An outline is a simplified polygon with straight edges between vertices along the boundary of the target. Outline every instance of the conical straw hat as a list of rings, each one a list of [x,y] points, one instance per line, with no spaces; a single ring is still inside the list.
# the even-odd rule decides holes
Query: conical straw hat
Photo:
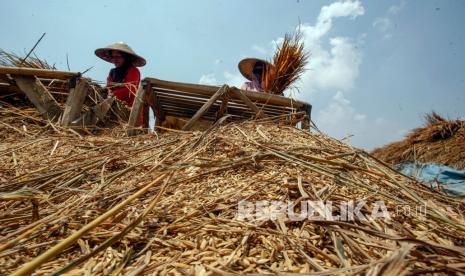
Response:
[[[141,67],[145,65],[146,64],[146,60],[134,52],[126,43],[122,42],[117,42],[106,47],[97,49],[95,50],[95,54],[102,59],[108,62],[111,62],[111,56],[110,52],[111,50],[115,50],[123,52],[131,55],[134,57],[133,64],[134,66]]]
[[[259,59],[255,58],[246,58],[242,60],[241,60],[238,65],[239,70],[243,76],[249,80],[252,80],[253,73],[253,69],[256,63],[262,63],[266,65],[268,69],[269,70],[273,68],[274,66],[270,63],[264,60]]]

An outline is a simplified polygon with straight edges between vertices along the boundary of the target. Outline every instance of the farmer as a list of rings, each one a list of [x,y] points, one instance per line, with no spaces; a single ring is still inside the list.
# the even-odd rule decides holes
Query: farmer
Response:
[[[115,65],[115,68],[111,69],[107,78],[107,87],[114,96],[125,103],[127,106],[132,107],[140,81],[141,75],[137,67],[141,67],[146,64],[146,60],[137,54],[126,44],[122,42],[117,42],[106,47],[95,50],[95,54],[102,59]]]
[[[239,70],[243,76],[250,81],[244,83],[241,87],[242,90],[247,90],[259,92],[264,92],[264,86],[263,82],[266,76],[268,76],[269,72],[274,69],[273,65],[268,62],[264,60],[253,58],[245,58],[239,62],[238,66]]]

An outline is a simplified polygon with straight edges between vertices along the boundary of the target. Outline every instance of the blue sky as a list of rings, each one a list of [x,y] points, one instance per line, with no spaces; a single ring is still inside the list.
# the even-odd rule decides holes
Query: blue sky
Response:
[[[286,33],[293,30],[301,21],[307,50],[311,53],[309,68],[298,85],[301,91],[291,96],[313,103],[313,117],[321,130],[338,139],[349,137],[347,141],[356,146],[370,149],[399,139],[411,129],[421,125],[423,113],[434,110],[450,118],[465,117],[465,1],[439,0],[410,1],[404,0],[351,1],[283,0],[241,1],[150,1],[146,0],[128,1],[42,1],[27,0],[23,1],[2,1],[3,15],[0,19],[0,48],[22,54],[31,48],[44,31],[48,33],[34,52],[61,69],[66,69],[66,53],[72,70],[81,71],[93,66],[87,76],[104,81],[111,66],[93,55],[94,49],[118,41],[124,41],[149,61],[141,70],[142,74],[168,80],[198,83],[239,85],[244,81],[237,69],[237,62],[244,57],[271,58],[274,44]]]

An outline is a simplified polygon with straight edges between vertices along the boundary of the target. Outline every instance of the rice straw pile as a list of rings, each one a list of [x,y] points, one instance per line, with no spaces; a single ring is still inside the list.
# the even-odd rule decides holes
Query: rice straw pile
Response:
[[[54,65],[50,65],[47,61],[38,57],[33,53],[34,56],[29,56],[25,59],[16,54],[5,51],[1,49],[0,50],[0,66],[7,66],[24,67],[44,69],[56,69]]]
[[[433,112],[425,116],[425,126],[411,131],[404,140],[395,142],[373,151],[373,155],[393,165],[408,162],[435,163],[442,164],[459,169],[465,170],[465,120],[461,119],[452,120],[448,120]]]
[[[304,50],[304,44],[302,40],[302,35],[300,31],[296,31],[294,34],[286,33],[282,43],[277,49],[273,58],[273,62],[274,68],[263,75],[263,80],[262,80],[265,91],[270,91],[274,94],[282,95],[286,89],[292,86],[300,77],[305,71],[305,67],[308,61],[308,54]]]
[[[115,128],[97,136],[81,134],[54,126],[40,119],[34,111],[0,108],[0,163],[0,267],[0,275],[30,273],[43,275],[55,272],[68,275],[170,275],[193,274],[200,275],[250,273],[280,273],[284,274],[313,272],[319,275],[360,273],[374,275],[435,273],[440,274],[465,273],[465,236],[464,203],[428,189],[390,169],[367,154],[324,135],[313,134],[292,127],[265,121],[217,126],[205,132],[175,132],[163,135],[149,134],[129,138],[124,136],[124,128]],[[339,203],[348,200],[365,200],[368,204],[360,210],[367,218],[347,221],[316,219],[293,221],[280,215],[276,220],[256,221],[238,219],[238,203],[244,200],[255,202],[262,200],[290,201],[294,204],[298,214],[302,200],[332,201],[332,211],[337,214],[342,212]],[[384,201],[391,220],[369,219],[370,209],[376,201]],[[424,206],[424,214],[413,211],[417,206]]]

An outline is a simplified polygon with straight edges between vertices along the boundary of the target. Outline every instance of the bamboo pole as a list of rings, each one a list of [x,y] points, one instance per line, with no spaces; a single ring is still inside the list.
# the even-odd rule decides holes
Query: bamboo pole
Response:
[[[15,75],[30,76],[35,76],[40,78],[63,79],[69,79],[79,77],[81,76],[81,73],[77,72],[62,71],[56,70],[44,69],[30,68],[16,67],[12,67],[0,66],[0,75],[7,74]]]
[[[231,88],[230,92],[234,97],[239,98],[254,112],[258,118],[265,118],[267,117],[262,110],[261,110],[251,101],[247,95],[245,95],[244,91],[241,90],[234,87],[232,88]]]
[[[228,93],[229,87],[226,85],[224,85],[218,89],[212,96],[195,114],[186,124],[183,128],[183,130],[189,130],[202,115],[220,98],[223,94]]]
[[[139,122],[140,115],[142,110],[145,103],[147,91],[148,89],[144,84],[144,82],[140,83],[139,84],[139,85],[130,114],[128,122],[128,127],[127,134],[128,136],[132,136],[136,134],[136,127]]]

